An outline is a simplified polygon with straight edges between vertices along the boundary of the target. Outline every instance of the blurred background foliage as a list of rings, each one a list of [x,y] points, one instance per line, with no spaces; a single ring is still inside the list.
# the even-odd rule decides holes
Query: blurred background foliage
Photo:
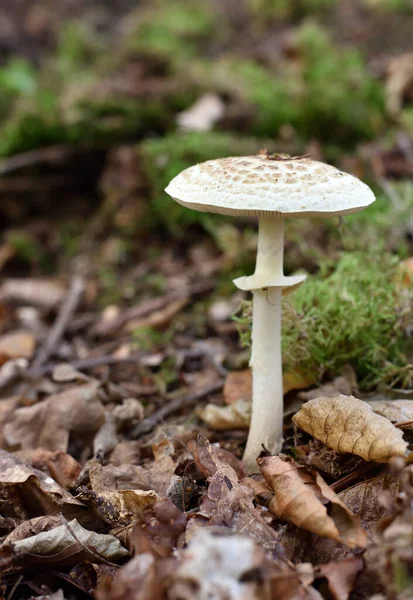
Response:
[[[100,308],[110,303],[128,304],[139,299],[139,285],[126,275],[139,261],[148,260],[154,275],[167,244],[176,254],[189,256],[200,240],[213,245],[209,252],[219,258],[217,293],[225,298],[233,294],[231,278],[254,267],[255,224],[190,211],[173,202],[162,190],[173,176],[194,163],[223,156],[250,154],[265,149],[326,160],[357,175],[372,185],[379,198],[369,209],[340,221],[289,221],[286,236],[286,273],[303,268],[315,277],[299,290],[286,311],[285,328],[286,362],[333,376],[351,356],[361,381],[369,388],[380,383],[410,385],[407,310],[402,319],[394,286],[401,263],[411,255],[413,190],[413,0],[173,0],[113,0],[107,3],[62,1],[53,13],[42,1],[19,12],[0,8],[0,15],[9,20],[9,34],[3,40],[0,70],[0,163],[0,214],[7,225],[2,238],[13,256],[6,268],[49,274],[69,267],[82,253],[95,258],[88,267],[100,285]],[[161,275],[150,280],[142,295],[164,293],[168,285]],[[344,279],[350,300],[343,304],[340,288]],[[46,214],[49,223],[46,233],[38,221]],[[46,151],[52,147],[59,151],[51,156]],[[23,174],[26,184],[15,182]]]

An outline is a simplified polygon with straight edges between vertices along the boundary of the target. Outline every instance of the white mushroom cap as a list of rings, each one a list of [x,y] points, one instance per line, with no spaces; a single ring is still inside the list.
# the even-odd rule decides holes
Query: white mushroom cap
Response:
[[[240,216],[245,215],[263,217],[337,216],[359,211],[373,202],[375,198],[369,187],[358,179],[331,166],[308,158],[257,155],[244,157],[232,157],[207,161],[191,167],[183,171],[172,180],[165,191],[181,204],[198,211]]]

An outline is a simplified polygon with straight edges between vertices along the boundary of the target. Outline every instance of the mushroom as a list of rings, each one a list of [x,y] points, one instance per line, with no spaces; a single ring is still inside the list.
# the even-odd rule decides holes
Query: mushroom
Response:
[[[251,424],[244,457],[246,467],[250,473],[257,469],[256,460],[263,446],[273,454],[278,453],[282,447],[283,397],[281,347],[281,297],[283,292],[288,293],[303,283],[305,275],[287,276],[283,275],[283,254],[284,220],[290,217],[318,217],[339,216],[359,211],[372,203],[375,198],[369,187],[356,178],[329,165],[303,157],[291,157],[287,155],[258,155],[243,157],[232,157],[207,161],[184,170],[169,183],[166,192],[182,205],[199,211],[238,216],[255,216],[259,218],[258,245],[255,271],[253,275],[236,278],[233,283],[241,290],[253,292],[252,344],[251,361],[253,384],[253,399]]]

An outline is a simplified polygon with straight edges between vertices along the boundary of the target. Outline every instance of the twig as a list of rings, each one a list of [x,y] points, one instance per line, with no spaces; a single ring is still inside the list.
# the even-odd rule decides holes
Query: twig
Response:
[[[217,393],[222,390],[225,381],[221,379],[207,387],[206,387],[195,393],[184,396],[170,401],[145,419],[132,430],[129,437],[132,439],[136,439],[150,432],[157,425],[172,413],[177,412],[185,408],[192,407],[198,401],[211,394]]]
[[[84,282],[82,278],[78,276],[74,276],[65,302],[63,303],[51,330],[44,343],[40,349],[31,367],[28,372],[29,375],[45,363],[62,337],[68,324],[77,308],[81,298],[84,288]]]
[[[142,358],[141,354],[134,353],[124,357],[119,357],[108,355],[93,357],[66,362],[75,369],[80,371],[92,369],[96,367],[121,363],[130,363],[135,364]],[[52,374],[57,365],[54,363],[52,364],[47,364],[36,369],[36,370],[32,367],[29,374],[30,376],[35,378],[43,375]]]
[[[209,293],[213,288],[213,283],[209,280],[192,284],[183,290],[178,292],[173,292],[163,296],[143,302],[124,311],[119,316],[108,322],[102,321],[97,322],[93,329],[93,333],[98,336],[105,336],[120,330],[128,321],[132,320],[145,318],[154,312],[162,310],[169,304],[181,299],[185,298]]]
[[[52,163],[61,161],[71,155],[77,156],[75,155],[79,153],[79,148],[74,146],[57,145],[24,152],[5,159],[0,162],[0,176],[8,174],[22,168],[35,166],[42,163]]]
[[[7,596],[7,600],[11,600],[17,588],[21,583],[24,577],[23,575],[20,575],[16,580],[13,586],[10,591],[9,595]]]

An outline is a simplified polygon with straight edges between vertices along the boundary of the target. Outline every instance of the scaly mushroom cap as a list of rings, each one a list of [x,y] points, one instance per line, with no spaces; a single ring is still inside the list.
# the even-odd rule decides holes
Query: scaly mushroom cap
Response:
[[[207,161],[191,167],[183,171],[172,180],[165,191],[181,204],[198,211],[240,216],[245,215],[263,217],[337,216],[359,211],[373,202],[375,198],[369,187],[358,179],[331,166],[305,157],[284,157],[286,155],[231,157]]]

